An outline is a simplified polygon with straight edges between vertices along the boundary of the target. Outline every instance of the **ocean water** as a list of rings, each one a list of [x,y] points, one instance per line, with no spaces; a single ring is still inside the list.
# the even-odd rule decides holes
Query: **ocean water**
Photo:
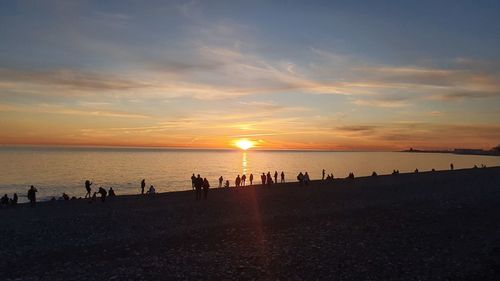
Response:
[[[387,174],[398,168],[402,172],[410,172],[417,168],[421,171],[434,169],[439,170],[449,169],[449,165],[453,162],[455,169],[469,168],[475,165],[500,166],[500,157],[427,153],[375,152],[260,151],[173,149],[129,148],[49,147],[5,147],[0,147],[0,194],[8,193],[10,198],[15,191],[19,194],[21,203],[26,201],[25,195],[29,186],[34,185],[38,190],[38,197],[42,200],[60,196],[64,192],[71,196],[81,197],[85,195],[84,181],[88,179],[94,182],[93,189],[102,186],[108,188],[112,186],[118,195],[139,193],[141,179],[145,177],[147,187],[152,184],[160,192],[177,191],[191,189],[190,177],[192,173],[200,174],[208,179],[213,187],[218,186],[218,179],[221,175],[233,184],[236,176],[253,173],[256,181],[260,180],[259,175],[263,172],[284,171],[287,180],[294,181],[298,173],[307,171],[312,179],[321,179],[322,168],[336,177],[346,177],[350,171],[357,176],[366,176],[375,171],[379,174]]]

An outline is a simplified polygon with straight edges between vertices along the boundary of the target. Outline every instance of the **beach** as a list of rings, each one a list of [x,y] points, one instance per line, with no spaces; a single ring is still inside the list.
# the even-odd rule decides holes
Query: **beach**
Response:
[[[32,208],[27,204],[0,209],[0,270],[3,280],[279,280],[493,280],[500,275],[500,167],[400,174],[329,181],[314,180],[306,187],[294,182],[266,187],[258,186],[210,190],[207,200],[197,201],[192,191],[162,193],[151,196],[131,195],[119,196],[105,202],[84,200],[43,202]]]

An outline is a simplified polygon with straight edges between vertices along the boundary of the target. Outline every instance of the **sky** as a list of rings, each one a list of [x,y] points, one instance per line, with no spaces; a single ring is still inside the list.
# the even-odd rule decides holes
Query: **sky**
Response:
[[[500,1],[333,1],[147,1],[131,0],[109,1],[0,1],[0,144],[79,145],[229,148],[238,140],[247,139],[260,149],[396,150],[413,147],[421,149],[490,148],[500,144]]]

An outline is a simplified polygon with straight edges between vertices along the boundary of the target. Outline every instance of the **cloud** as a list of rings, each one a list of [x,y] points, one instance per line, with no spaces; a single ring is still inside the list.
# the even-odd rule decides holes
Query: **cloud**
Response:
[[[4,104],[0,104],[0,112],[18,112],[41,113],[55,114],[74,115],[82,115],[87,116],[106,117],[129,118],[139,119],[150,118],[150,116],[142,114],[133,113],[122,111],[112,110],[99,108],[83,107],[73,107],[54,105],[45,104],[31,105],[20,105]]]

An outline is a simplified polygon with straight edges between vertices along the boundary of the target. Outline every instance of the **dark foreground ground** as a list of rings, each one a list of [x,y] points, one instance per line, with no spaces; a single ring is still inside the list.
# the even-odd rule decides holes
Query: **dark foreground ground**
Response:
[[[226,190],[211,190],[208,201],[196,202],[191,192],[161,194],[155,197],[124,196],[107,203],[79,201],[43,203],[34,208],[26,206],[0,210],[0,280],[168,280],[172,279],[209,280],[424,280],[494,280],[500,276],[500,168],[489,168],[400,175],[338,181],[334,183],[314,182],[307,188],[292,184],[277,185],[269,188],[245,188]]]

